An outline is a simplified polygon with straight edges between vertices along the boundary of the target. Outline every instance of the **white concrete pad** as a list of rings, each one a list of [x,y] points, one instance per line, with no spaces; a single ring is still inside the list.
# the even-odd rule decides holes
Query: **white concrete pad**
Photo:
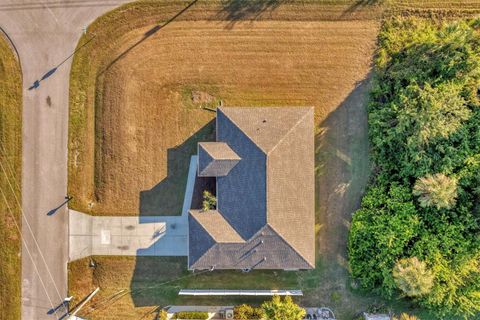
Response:
[[[188,256],[188,212],[190,208],[197,164],[197,156],[192,156],[190,166],[183,207],[181,216],[92,216],[69,209],[69,241],[70,245],[69,256],[71,261],[91,255],[116,255],[139,256]]]

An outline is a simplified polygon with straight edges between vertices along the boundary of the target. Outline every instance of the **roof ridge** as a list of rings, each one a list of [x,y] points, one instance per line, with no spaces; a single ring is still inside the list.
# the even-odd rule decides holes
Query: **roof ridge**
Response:
[[[306,259],[302,253],[301,253],[288,241],[272,226],[267,222],[266,226],[270,227],[273,232],[277,234],[286,244],[288,246],[296,253],[310,266],[314,268],[316,268],[315,267],[314,263],[313,265]]]
[[[244,134],[248,139],[249,140],[264,154],[267,155],[267,152],[262,149],[244,130],[242,130],[240,126],[230,117],[224,112],[223,113],[223,108],[226,108],[224,107],[219,107],[216,109],[221,111],[224,116],[232,122],[238,130]],[[237,107],[225,107],[228,108],[239,108]],[[246,108],[251,108],[249,107],[243,107]]]
[[[277,147],[294,129],[308,116],[312,109],[312,107],[306,107],[304,108],[308,108],[307,112],[288,130],[282,138],[278,140],[274,147],[272,147],[266,155],[269,156]]]

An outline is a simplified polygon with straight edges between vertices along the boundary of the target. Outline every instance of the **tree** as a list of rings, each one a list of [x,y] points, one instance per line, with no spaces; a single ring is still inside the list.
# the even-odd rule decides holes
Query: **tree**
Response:
[[[241,304],[243,305],[235,306],[234,309],[234,318],[238,320],[257,320],[262,319],[263,315],[263,310],[260,308],[253,307],[249,305],[245,304]]]
[[[306,313],[304,309],[295,304],[290,296],[286,296],[283,302],[279,296],[274,296],[271,301],[264,302],[261,306],[263,310],[265,320],[283,320],[287,319],[292,320],[302,320]]]
[[[410,258],[400,259],[393,269],[393,275],[396,285],[404,294],[410,297],[417,297],[425,295],[429,293],[433,286],[434,275],[426,267],[426,263],[419,261],[417,257],[412,257]]]
[[[203,198],[202,207],[203,211],[207,211],[216,209],[216,207],[217,201],[215,196],[208,191],[205,190],[203,193]]]
[[[455,205],[457,196],[457,180],[449,177],[442,173],[438,173],[434,175],[428,175],[417,180],[414,187],[413,192],[414,196],[419,196],[419,202],[422,207],[429,207],[434,206],[438,209],[445,208],[450,209]]]

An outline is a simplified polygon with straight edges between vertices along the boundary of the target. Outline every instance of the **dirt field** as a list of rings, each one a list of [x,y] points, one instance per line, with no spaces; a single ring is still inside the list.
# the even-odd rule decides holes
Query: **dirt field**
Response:
[[[21,72],[19,63],[12,50],[0,31],[0,255],[2,259],[0,263],[0,319],[11,320],[20,318],[20,285],[21,281],[19,271],[21,267],[20,250],[21,241],[16,224],[21,228],[20,208],[17,199],[21,202],[21,193],[20,189],[21,181],[21,114],[22,110],[21,87]]]

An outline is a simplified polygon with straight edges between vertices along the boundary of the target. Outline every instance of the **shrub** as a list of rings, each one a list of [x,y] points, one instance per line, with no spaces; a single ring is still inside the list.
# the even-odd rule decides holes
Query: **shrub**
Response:
[[[157,320],[167,320],[167,311],[166,311],[162,309],[161,311],[160,309],[160,311],[157,318],[159,319]]]
[[[283,320],[287,319],[292,320],[302,320],[306,313],[304,309],[295,304],[290,296],[286,296],[283,301],[279,296],[274,296],[271,301],[264,302],[262,305],[263,313],[265,320]]]
[[[260,308],[253,307],[249,305],[245,304],[241,304],[243,305],[235,306],[234,309],[234,318],[237,320],[255,320],[262,319],[263,315],[263,310]]]
[[[188,311],[184,311],[182,312],[178,312],[174,314],[173,319],[188,319],[201,320],[205,320],[209,318],[208,312],[202,312]]]
[[[405,314],[407,313],[403,313],[397,318],[398,317],[393,317],[392,320],[419,320],[416,316]]]
[[[216,205],[217,201],[215,196],[210,193],[210,192],[205,190],[203,193],[203,198],[202,207],[203,211],[213,210],[216,209]]]

